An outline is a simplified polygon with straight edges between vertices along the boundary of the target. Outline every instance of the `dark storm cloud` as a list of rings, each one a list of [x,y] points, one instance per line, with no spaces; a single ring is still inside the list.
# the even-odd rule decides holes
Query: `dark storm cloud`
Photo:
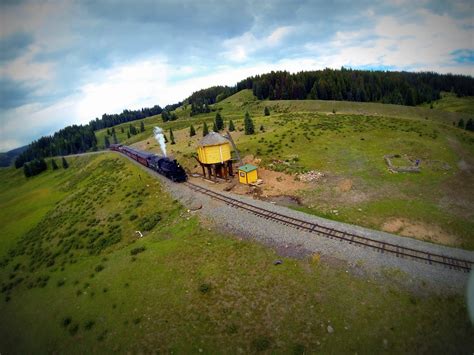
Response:
[[[8,36],[4,38],[0,38],[0,62],[12,60],[20,56],[25,53],[29,45],[33,43],[33,36],[30,34],[18,32]]]
[[[5,78],[0,78],[0,110],[5,110],[20,106],[25,104],[29,102],[32,97],[32,88],[23,83],[19,83]]]
[[[144,0],[139,2],[135,1],[122,1],[118,3],[114,1],[92,1],[85,3],[84,8],[86,14],[93,18],[98,18],[105,22],[132,23],[139,26],[144,25],[159,25],[170,28],[177,32],[185,32],[191,35],[196,34],[218,35],[224,37],[231,37],[236,35],[253,23],[251,8],[247,2],[231,1],[160,1],[162,2]]]

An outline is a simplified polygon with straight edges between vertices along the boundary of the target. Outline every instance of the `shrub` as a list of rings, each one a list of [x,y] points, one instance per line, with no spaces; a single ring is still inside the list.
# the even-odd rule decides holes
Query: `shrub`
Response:
[[[144,231],[149,231],[155,227],[161,219],[161,216],[158,214],[153,214],[143,218],[140,222],[139,228]]]
[[[62,326],[64,327],[68,327],[72,320],[73,319],[69,316],[65,317],[62,321]]]
[[[102,265],[100,264],[95,267],[95,271],[98,272],[102,271],[105,267]]]
[[[137,247],[133,249],[130,251],[131,255],[136,255],[140,253],[145,251],[147,249],[143,246],[139,247]]]
[[[211,285],[206,283],[204,283],[199,286],[199,291],[204,294],[208,293],[211,289]]]
[[[89,330],[95,325],[95,321],[90,320],[86,322],[84,326],[84,329]]]
[[[268,338],[262,337],[261,337],[254,339],[252,342],[253,347],[258,351],[262,351],[267,350],[270,346],[270,341]]]

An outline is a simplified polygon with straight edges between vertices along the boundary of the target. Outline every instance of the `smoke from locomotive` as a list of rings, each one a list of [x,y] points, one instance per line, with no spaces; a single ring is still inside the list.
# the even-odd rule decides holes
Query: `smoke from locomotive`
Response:
[[[168,157],[145,152],[126,146],[119,144],[111,144],[109,149],[120,152],[135,160],[141,164],[153,170],[175,182],[183,182],[187,180],[187,176],[184,170],[176,160],[169,159]],[[163,143],[164,145],[164,138]]]
[[[153,131],[156,140],[160,146],[160,148],[165,157],[167,156],[166,149],[166,145],[163,130],[159,127],[155,126]]]

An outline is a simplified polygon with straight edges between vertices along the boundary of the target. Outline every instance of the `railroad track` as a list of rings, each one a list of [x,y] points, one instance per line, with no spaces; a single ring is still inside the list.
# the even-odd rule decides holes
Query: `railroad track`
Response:
[[[270,220],[301,230],[305,231],[358,246],[370,248],[382,253],[391,254],[401,258],[405,258],[424,262],[433,265],[442,265],[454,270],[468,272],[472,269],[474,261],[465,260],[427,252],[373,239],[348,232],[342,231],[315,223],[306,221],[252,205],[192,183],[186,181],[185,185],[195,191],[206,195],[212,198],[223,202],[232,207],[244,210],[257,216],[265,219]]]

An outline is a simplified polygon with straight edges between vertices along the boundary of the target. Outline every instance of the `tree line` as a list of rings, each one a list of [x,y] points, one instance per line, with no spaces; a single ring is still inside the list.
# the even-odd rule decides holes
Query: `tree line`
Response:
[[[89,124],[94,130],[98,130],[114,126],[120,124],[141,119],[151,116],[161,114],[163,110],[159,105],[156,105],[151,108],[143,108],[139,110],[123,110],[123,112],[119,114],[103,114],[101,119],[97,118],[89,122]],[[168,105],[169,107],[174,105]]]
[[[474,96],[474,78],[462,75],[446,74],[439,74],[431,72],[412,73],[408,72],[391,72],[354,70],[342,68],[341,70],[328,69],[317,71],[302,72],[291,74],[285,71],[273,72],[248,78],[237,84],[237,90],[251,89],[258,99],[281,100],[302,100],[306,99],[337,100],[365,102],[377,102],[412,106],[422,103],[440,99],[440,91],[450,91],[455,93],[459,96]]]
[[[97,140],[94,131],[90,125],[72,125],[60,130],[52,135],[43,137],[29,144],[27,149],[18,156],[15,161],[15,167],[18,168],[22,167],[25,163],[33,160],[48,157],[81,153],[91,150],[97,150]]]
[[[74,125],[68,126],[56,132],[51,136],[45,136],[38,139],[29,144],[26,149],[15,159],[15,167],[20,168],[27,162],[37,159],[61,155],[67,155],[81,153],[92,150],[97,150],[97,141],[94,131],[114,126],[118,124],[132,121],[159,114],[164,110],[158,105],[156,105],[151,108],[143,108],[139,110],[125,110],[120,114],[103,114],[101,119],[97,118],[91,121],[86,125]],[[168,110],[178,104],[176,104],[167,106]]]
[[[261,100],[302,100],[306,99],[335,100],[366,102],[376,102],[411,106],[440,99],[440,91],[448,91],[453,92],[460,96],[474,96],[474,78],[465,75],[445,74],[439,74],[432,72],[418,72],[420,73],[356,70],[342,68],[339,70],[327,69],[315,71],[304,71],[293,74],[285,71],[278,71],[246,78],[232,87],[226,86],[216,86],[201,90],[194,93],[183,102],[191,104],[191,115],[210,112],[209,106],[226,98],[243,89],[251,89],[256,97]]]
[[[37,175],[44,171],[48,169],[46,161],[42,158],[38,158],[26,163],[23,166],[23,171],[26,178]],[[56,170],[59,169],[58,165],[54,159],[51,159],[51,164],[52,170]],[[67,161],[63,156],[62,159],[62,165],[63,169],[68,169],[69,165]]]

